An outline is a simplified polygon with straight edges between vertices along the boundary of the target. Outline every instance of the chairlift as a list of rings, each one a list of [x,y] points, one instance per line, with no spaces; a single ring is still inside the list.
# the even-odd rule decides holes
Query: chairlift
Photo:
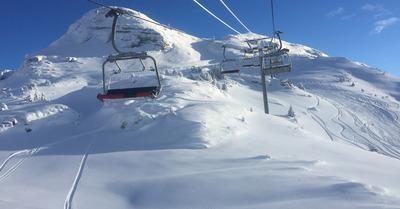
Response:
[[[103,88],[103,93],[98,93],[97,98],[101,101],[123,99],[155,98],[159,95],[162,89],[159,73],[155,59],[146,52],[124,52],[118,48],[115,42],[116,30],[117,23],[119,16],[124,14],[126,12],[124,10],[111,8],[111,9],[106,15],[106,17],[114,17],[113,21],[112,30],[112,47],[116,50],[118,54],[112,54],[107,57],[102,66]],[[143,60],[149,59],[152,61],[153,67],[151,68],[155,73],[155,79],[157,80],[157,84],[152,86],[130,87],[123,86],[115,88],[111,88],[111,78],[115,75],[120,73],[131,72],[135,72],[142,71],[146,70]],[[133,70],[127,71],[123,70],[119,62],[124,62],[128,60],[132,62],[136,60],[140,61],[142,66],[142,70]],[[108,63],[114,63],[118,69],[113,71],[110,75],[108,81],[106,78],[106,67]],[[128,86],[132,86],[131,82]]]
[[[245,57],[242,61],[242,67],[245,68],[259,68],[260,66],[259,57],[253,56],[255,57]]]
[[[235,59],[230,59],[226,58],[225,52],[226,50],[226,45],[224,45],[222,46],[223,50],[223,55],[224,59],[220,64],[220,71],[222,75],[227,74],[239,73],[240,71],[238,61]]]
[[[258,55],[258,47],[256,46],[252,46],[251,42],[257,42],[257,39],[253,39],[255,40],[247,40],[245,41],[249,47],[247,47],[249,48],[244,50],[244,57],[247,58],[258,56],[257,53]]]
[[[263,40],[267,38],[261,38],[259,39],[253,39],[247,40],[245,41],[249,47],[247,47],[249,48],[244,50],[244,56],[242,64],[243,69],[244,68],[258,68],[260,67],[259,50],[259,43],[262,39]]]
[[[265,75],[273,75],[288,72],[292,71],[291,70],[291,61],[289,55],[284,51],[282,50],[275,53],[269,54],[267,54],[264,58],[264,63],[263,70]]]
[[[264,58],[264,60],[262,68],[265,75],[273,75],[288,72],[292,71],[291,70],[291,66],[292,66],[289,54],[288,55],[289,49],[283,48],[282,47],[282,42],[280,36],[281,31],[276,31],[275,33],[277,36],[279,40],[279,44],[278,44],[274,42],[274,38],[272,38],[270,42],[271,44],[266,46],[265,49],[263,60]]]

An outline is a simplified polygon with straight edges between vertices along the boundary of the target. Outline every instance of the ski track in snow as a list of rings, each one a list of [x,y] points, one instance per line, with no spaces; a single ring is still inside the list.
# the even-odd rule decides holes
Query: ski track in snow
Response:
[[[320,99],[315,95],[316,100],[317,98],[317,104],[311,107],[307,108],[307,111],[309,114],[318,125],[322,127],[327,134],[329,136],[330,140],[334,141],[333,133],[329,130],[326,124],[315,112],[315,111],[320,104]]]
[[[37,148],[29,149],[22,150],[14,152],[7,157],[4,161],[0,167],[0,182],[8,177],[30,157],[35,154],[42,150],[48,149],[48,147],[52,146],[73,140],[79,138],[83,136],[92,134],[97,132],[103,128],[97,128],[97,129],[68,138],[47,144]],[[87,148],[83,156],[76,176],[73,184],[71,188],[65,201],[64,208],[67,209],[72,209],[72,200],[81,176],[88,156],[90,151],[94,144],[94,137],[93,139]],[[19,160],[11,167],[1,174],[6,165],[10,163],[14,158],[20,157],[21,156],[23,157]]]
[[[5,159],[0,167],[0,175],[2,171],[10,161],[15,158],[22,156],[24,156],[10,168],[3,173],[0,177],[0,182],[6,178],[14,171],[25,162],[28,158],[37,153],[41,150],[47,149],[48,147],[72,140],[88,134],[89,133],[84,133],[79,135],[75,136],[62,140],[54,142],[44,145],[43,146],[31,149],[27,149],[14,152],[11,154]],[[93,130],[92,132],[88,132],[90,133],[94,132]]]
[[[338,136],[336,137],[351,144],[355,146],[363,149],[364,147],[358,144],[356,140],[354,139],[357,138],[353,135],[356,135],[363,138],[367,141],[369,140],[360,135],[348,124],[341,120],[341,119],[343,116],[343,112],[342,110],[338,105],[331,102],[331,103],[337,110],[337,115],[335,115],[332,119],[333,122],[340,126],[342,130],[340,131],[340,135],[342,136]],[[344,133],[349,132],[350,132],[349,135],[351,136],[348,136]],[[353,137],[353,139],[352,139],[348,137]],[[347,111],[349,110],[344,110]]]
[[[86,163],[86,161],[92,148],[94,144],[94,136],[92,140],[86,150],[81,160],[78,171],[75,177],[74,181],[70,190],[65,200],[64,207],[64,209],[71,209],[73,205],[73,198],[80,180]]]
[[[340,106],[335,101],[324,99],[331,105],[335,107],[338,113],[330,120],[341,127],[340,136],[336,135],[335,132],[330,130],[328,124],[322,118],[317,115],[317,110],[320,103],[320,99],[318,96],[314,95],[317,100],[316,104],[314,106],[307,108],[307,111],[315,122],[323,129],[332,141],[341,140],[348,143],[360,148],[365,149],[366,147],[370,149],[377,149],[376,151],[384,155],[400,159],[400,152],[391,144],[389,144],[379,136],[372,131],[369,127],[364,125],[364,124],[356,114],[349,110],[345,108]],[[370,104],[375,106],[379,105],[381,112],[385,112],[393,118],[392,122],[400,128],[397,122],[398,117],[396,113],[389,110],[387,108],[389,105],[387,103],[378,101],[372,101],[369,99],[365,100]],[[356,127],[359,127],[359,131],[353,129],[351,125],[346,123],[343,119],[343,110],[352,117],[353,123]],[[366,133],[369,137],[363,135],[360,133]],[[344,132],[349,132],[348,137]]]
[[[6,166],[13,159],[22,156],[24,157],[20,160],[3,174],[0,177],[0,181],[5,179],[7,177],[15,170],[25,162],[28,158],[42,150],[48,149],[52,146],[70,141],[81,137],[95,133],[96,133],[101,130],[109,124],[107,122],[103,127],[97,128],[90,131],[84,132],[80,134],[66,138],[62,140],[57,140],[55,141],[35,148],[16,151],[12,153],[5,159],[0,167],[0,175],[2,171]]]
[[[354,131],[354,133],[362,139],[361,143],[363,143],[371,149],[377,149],[381,153],[385,155],[400,159],[400,151],[397,149],[396,142],[387,138],[383,132],[379,129],[380,135],[376,134],[375,132],[371,130],[371,124],[364,124],[358,116],[353,112],[345,108],[343,109],[352,117],[354,121],[354,125],[359,128],[362,133],[366,133],[370,139]],[[346,95],[346,98],[350,98],[362,104],[366,103],[369,107],[373,107],[374,112],[370,112],[373,116],[385,121],[389,120],[389,124],[394,126],[394,129],[400,130],[400,125],[398,122],[398,117],[397,113],[389,109],[390,106],[387,102],[370,98],[365,96],[363,97],[354,97],[350,95]],[[334,105],[335,102],[330,102]]]
[[[37,152],[38,152],[39,149],[30,149],[32,150],[27,149],[26,150],[18,151],[11,154],[5,159],[3,163],[0,167],[0,182],[7,178],[8,176],[26,161],[29,157]],[[19,160],[13,165],[8,169],[3,172],[3,174],[1,174],[3,170],[10,161],[15,158],[21,156],[23,157]]]
[[[353,119],[354,120],[354,124],[359,127],[361,131],[368,134],[373,141],[373,142],[367,138],[355,132],[354,133],[362,139],[365,140],[365,145],[369,146],[374,145],[378,146],[377,147],[373,147],[379,150],[382,154],[400,159],[400,152],[396,150],[393,146],[386,143],[381,137],[377,135],[367,126],[360,126],[361,122],[357,115],[353,113],[348,110],[346,110]]]
[[[342,140],[346,141],[351,144],[360,148],[363,148],[363,146],[361,146],[357,143],[356,136],[361,138],[365,140],[369,144],[371,143],[367,138],[361,135],[348,124],[344,122],[341,118],[343,117],[343,111],[341,107],[339,107],[339,105],[334,103],[331,101],[329,102],[336,108],[338,113],[337,114],[333,119],[332,117],[332,121],[340,126],[342,129],[340,133],[341,137],[338,137]],[[349,110],[345,109],[345,110],[348,114],[352,115],[354,125],[356,120],[354,116]],[[354,138],[348,138],[350,137],[346,135],[345,132],[351,132],[348,134]]]
[[[85,152],[82,157],[77,173],[75,176],[73,183],[69,191],[64,203],[64,209],[72,209],[74,205],[73,199],[78,185],[79,183],[85,167],[87,159],[95,143],[94,144],[96,137],[95,137],[99,132],[99,131],[103,129],[104,127],[108,126],[111,120],[109,120],[105,125],[99,128],[93,130],[89,132],[81,134],[80,136],[82,136],[96,134],[96,135],[93,135],[92,139],[86,149]]]
[[[80,137],[86,135],[87,135],[95,132],[99,130],[97,128],[96,130],[76,136],[59,141],[48,144],[38,148],[30,149],[23,150],[15,152],[9,155],[4,161],[0,167],[0,182],[7,178],[14,171],[26,161],[29,157],[38,152],[46,147],[58,144],[72,140]],[[71,209],[73,204],[73,197],[79,182],[85,166],[86,160],[94,144],[94,136],[92,140],[86,150],[82,158],[78,171],[76,175],[72,186],[66,198],[64,206],[65,209]],[[23,157],[19,160],[11,167],[1,174],[3,170],[11,160],[20,156],[21,156]]]

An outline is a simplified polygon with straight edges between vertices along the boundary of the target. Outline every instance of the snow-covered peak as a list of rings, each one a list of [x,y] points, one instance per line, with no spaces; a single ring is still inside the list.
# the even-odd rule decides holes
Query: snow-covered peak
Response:
[[[106,18],[106,14],[110,9],[102,7],[103,8],[94,9],[88,12],[79,20],[70,26],[66,34],[58,40],[54,42],[47,48],[38,52],[33,53],[30,55],[50,55],[73,56],[84,56],[88,57],[95,56],[101,56],[106,54],[115,53],[114,49],[111,46],[111,30],[113,17]],[[158,24],[153,20],[141,13],[127,8],[118,8],[123,10],[127,13],[121,16],[120,15],[117,25],[116,44],[124,51],[166,51],[171,49],[174,45],[188,42],[192,42],[198,38],[180,32],[168,29]]]
[[[248,33],[235,35],[228,35],[221,40],[202,39],[176,30],[165,27],[143,14],[139,12],[126,8],[118,8],[126,11],[125,15],[120,16],[117,25],[116,42],[119,48],[124,51],[131,51],[135,52],[148,51],[157,57],[162,51],[162,56],[157,58],[164,59],[169,62],[197,62],[201,60],[208,60],[209,63],[218,63],[223,59],[221,50],[221,46],[224,45],[228,46],[227,54],[233,57],[240,57],[248,46],[245,40],[264,38],[267,36],[252,33]],[[55,41],[48,47],[42,50],[27,55],[27,60],[37,59],[33,57],[42,56],[75,57],[103,57],[115,52],[111,44],[111,30],[113,18],[104,16],[111,10],[109,8],[101,7],[88,12],[80,19],[69,27],[68,31],[59,39]],[[283,47],[290,49],[289,54],[304,57],[309,57],[313,58],[326,55],[319,51],[302,45],[290,43],[283,41]],[[175,59],[179,56],[181,59]]]
[[[283,41],[283,47],[289,49],[290,56],[291,55],[295,55],[299,57],[315,58],[320,57],[329,57],[326,54],[316,49],[311,48],[303,45],[290,43],[288,42]]]

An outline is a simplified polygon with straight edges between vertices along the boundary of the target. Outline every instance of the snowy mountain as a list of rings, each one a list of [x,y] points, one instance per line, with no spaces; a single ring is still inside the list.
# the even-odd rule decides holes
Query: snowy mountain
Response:
[[[102,64],[108,55],[114,53],[110,35],[112,19],[103,17],[109,9],[99,8],[88,12],[78,21],[70,26],[66,34],[47,48],[27,55],[24,64],[16,71],[1,72],[0,151],[0,208],[249,208],[400,208],[400,121],[400,79],[378,69],[340,57],[331,57],[317,50],[302,45],[284,42],[284,47],[289,49],[293,65],[292,72],[278,75],[274,78],[268,78],[268,94],[271,115],[264,114],[261,82],[259,68],[243,70],[239,74],[223,76],[218,73],[219,62],[223,60],[222,46],[227,45],[226,55],[230,58],[240,58],[247,46],[244,40],[264,37],[256,34],[229,35],[221,40],[214,40],[199,38],[126,15],[121,17],[117,30],[117,43],[123,50],[137,52],[146,51],[156,59],[161,74],[163,89],[158,99],[109,102],[102,103],[95,96],[102,91]],[[153,70],[142,71],[141,63],[130,63],[127,68],[140,70],[120,77],[129,80],[131,86],[155,83]],[[148,21],[152,19],[136,11],[124,9]],[[291,106],[295,117],[287,116]],[[152,63],[145,61],[146,67]]]

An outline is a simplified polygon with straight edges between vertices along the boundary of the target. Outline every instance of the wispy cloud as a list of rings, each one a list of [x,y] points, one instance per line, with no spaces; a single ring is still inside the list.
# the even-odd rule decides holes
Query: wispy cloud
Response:
[[[368,3],[363,6],[362,7],[363,10],[367,11],[372,12],[374,13],[374,17],[377,18],[383,16],[390,15],[392,12],[380,4],[373,4],[375,5]]]
[[[345,9],[342,7],[340,7],[327,13],[326,16],[329,18],[339,17],[340,18],[343,20],[348,20],[354,17],[356,15],[354,14],[346,14]]]
[[[375,22],[375,28],[373,32],[371,33],[375,34],[378,34],[384,29],[392,25],[396,24],[400,22],[400,18],[395,17],[391,17],[391,18],[386,19]]]
[[[343,16],[342,19],[344,20],[348,20],[356,16],[355,14],[351,14],[349,15]]]
[[[338,9],[331,11],[328,13],[327,14],[328,17],[334,17],[343,13],[344,12],[344,8],[343,7],[339,7]]]
[[[381,33],[384,29],[388,27],[396,24],[400,22],[400,18],[396,17],[389,17],[391,18],[386,17],[386,19],[382,19],[386,16],[390,15],[393,13],[391,11],[380,4],[373,4],[367,3],[361,7],[363,11],[367,11],[372,13],[374,18],[379,19],[377,18],[381,19],[377,21],[374,24],[374,30],[370,33],[373,34],[377,34]]]

